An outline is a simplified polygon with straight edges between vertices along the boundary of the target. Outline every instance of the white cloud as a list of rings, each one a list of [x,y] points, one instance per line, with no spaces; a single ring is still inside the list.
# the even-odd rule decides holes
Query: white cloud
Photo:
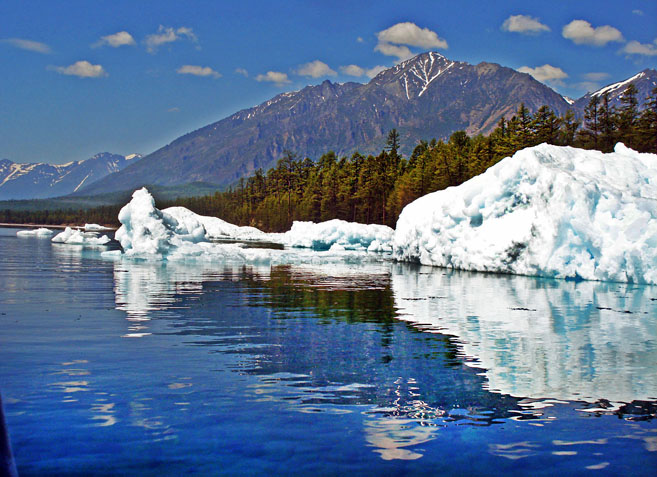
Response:
[[[512,15],[503,22],[502,27],[503,31],[513,32],[527,34],[536,34],[545,31],[551,31],[549,27],[543,24],[536,18],[525,15]]]
[[[197,44],[197,38],[192,29],[187,27],[180,27],[176,29],[160,25],[156,34],[147,35],[145,42],[148,53],[155,53],[161,45],[178,41],[185,38]]]
[[[396,56],[399,60],[409,58],[412,54],[408,46],[428,49],[433,48],[447,49],[448,45],[446,41],[438,37],[437,33],[427,28],[421,28],[411,22],[401,22],[377,33],[378,42],[374,51],[378,51],[388,56]]]
[[[583,75],[584,78],[588,80],[593,82],[600,81],[604,80],[610,77],[610,74],[605,72],[591,72]]]
[[[518,68],[518,72],[527,73],[534,77],[537,80],[541,82],[550,82],[554,84],[563,84],[562,80],[568,77],[568,74],[561,69],[548,64],[547,64],[533,68],[526,66]]]
[[[631,55],[657,56],[657,38],[652,44],[643,44],[637,41],[631,41],[625,45],[621,52]]]
[[[600,89],[600,85],[598,82],[592,81],[586,81],[577,83],[569,85],[573,88],[590,92],[596,91]]]
[[[167,108],[167,112],[174,113],[181,111],[179,107],[172,107],[168,109]]]
[[[349,65],[346,65],[339,68],[342,73],[351,76],[358,77],[365,76],[365,69],[357,65],[353,64]]]
[[[315,60],[301,65],[297,68],[296,73],[302,76],[317,78],[325,76],[334,76],[338,74],[325,63],[319,60]]]
[[[260,74],[255,77],[256,81],[261,82],[270,82],[274,83],[279,86],[283,85],[290,82],[286,73],[279,72],[273,71],[269,71],[265,74]]]
[[[184,65],[179,68],[175,71],[179,74],[187,74],[201,77],[205,77],[220,78],[222,75],[216,71],[209,67],[205,67],[194,65]]]
[[[248,77],[249,75],[248,71],[246,69],[237,67],[239,68],[237,68],[235,69],[235,73],[239,74],[245,77]]]
[[[636,15],[643,16],[644,14],[644,12],[643,11],[639,9],[634,9],[636,10],[632,10],[632,13]]]
[[[625,39],[619,30],[609,25],[600,26],[595,28],[587,21],[583,20],[574,20],[563,27],[562,34],[564,38],[572,40],[576,44],[583,44],[595,46],[603,46],[610,42],[621,42]]]
[[[388,69],[388,67],[379,65],[373,67],[366,70],[366,76],[370,78],[370,79],[373,78],[381,72],[387,69]]]
[[[110,35],[104,36],[96,43],[91,46],[95,47],[106,46],[110,46],[116,48],[122,46],[129,46],[137,44],[131,34],[125,31],[121,31]]]
[[[371,79],[379,73],[388,67],[378,65],[368,69],[359,66],[354,64],[350,64],[352,65],[341,66],[340,70],[343,74],[356,77],[363,77],[365,76]]]
[[[364,42],[363,38],[359,36],[358,38],[357,36],[357,42],[362,43]]]
[[[17,48],[29,51],[45,54],[51,54],[51,48],[47,44],[35,41],[25,39],[17,38],[9,38],[1,40],[0,41],[1,42],[7,43]]]
[[[99,65],[94,65],[84,59],[68,66],[50,67],[53,70],[64,75],[76,76],[82,78],[95,78],[109,76],[100,63]]]
[[[405,60],[410,58],[414,55],[407,46],[394,45],[387,43],[378,43],[375,47],[375,51],[378,51],[387,56],[396,56],[400,60]]]

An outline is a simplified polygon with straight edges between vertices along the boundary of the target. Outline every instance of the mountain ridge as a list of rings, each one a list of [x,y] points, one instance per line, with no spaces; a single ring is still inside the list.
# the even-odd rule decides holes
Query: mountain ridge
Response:
[[[390,129],[396,128],[400,134],[401,152],[409,154],[420,138],[447,137],[455,130],[464,129],[470,134],[486,133],[494,128],[500,117],[513,114],[521,102],[533,112],[545,103],[558,113],[565,113],[569,106],[563,97],[531,76],[497,64],[484,62],[476,65],[450,60],[438,53],[428,51],[378,74],[368,83],[334,83],[327,81],[292,92],[284,92],[261,104],[241,111],[178,138],[115,176],[106,178],[79,192],[87,194],[137,187],[144,183],[167,185],[202,180],[226,186],[260,168],[269,169],[287,149],[303,157],[317,158],[331,149],[339,155],[349,155],[353,152],[378,153],[385,144],[385,137]]]
[[[0,159],[0,200],[12,200],[48,198],[67,195],[75,192],[84,186],[103,178],[110,174],[118,172],[131,163],[139,160],[142,156],[138,154],[133,154],[125,156],[103,152],[95,155],[88,159],[70,162],[63,164],[33,163],[16,163],[8,159]]]
[[[240,111],[182,136],[119,172],[80,186],[74,195],[91,195],[138,188],[145,184],[169,186],[200,181],[227,186],[261,168],[267,170],[287,151],[315,159],[332,149],[339,157],[355,152],[376,154],[384,147],[388,131],[394,128],[400,133],[400,152],[408,156],[420,139],[447,138],[455,130],[464,130],[471,135],[493,131],[501,117],[510,118],[522,102],[532,113],[545,104],[561,116],[570,108],[581,118],[592,93],[576,100],[564,97],[530,75],[495,63],[481,62],[475,65],[451,60],[436,52],[426,52],[380,72],[367,83],[333,83],[329,80],[294,91],[283,92],[260,104]],[[617,105],[624,89],[619,86],[632,81],[644,81],[639,97],[641,102],[650,82],[657,82],[657,71],[645,70],[631,78],[601,88],[615,91],[611,102]]]

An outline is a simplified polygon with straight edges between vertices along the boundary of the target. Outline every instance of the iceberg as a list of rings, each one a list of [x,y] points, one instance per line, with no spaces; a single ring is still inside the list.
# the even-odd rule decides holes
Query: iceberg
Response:
[[[69,244],[93,246],[101,245],[105,245],[109,243],[111,239],[105,235],[98,237],[96,232],[86,232],[68,227],[64,231],[52,238],[52,242]]]
[[[30,237],[45,238],[49,237],[54,233],[52,230],[45,228],[37,228],[39,229],[21,230],[16,233],[17,236],[26,237]]]
[[[187,243],[196,243],[207,241],[205,228],[197,218],[195,214],[186,214],[178,220],[175,216],[157,209],[153,198],[147,189],[143,188],[134,192],[131,201],[120,210],[118,218],[122,225],[115,234],[115,238],[121,245],[125,254],[129,256],[150,255],[164,256]]]
[[[393,257],[398,260],[465,270],[564,278],[657,284],[657,155],[634,152],[619,142],[612,154],[544,144],[522,150],[461,185],[421,197],[404,208],[398,221],[393,242]]]

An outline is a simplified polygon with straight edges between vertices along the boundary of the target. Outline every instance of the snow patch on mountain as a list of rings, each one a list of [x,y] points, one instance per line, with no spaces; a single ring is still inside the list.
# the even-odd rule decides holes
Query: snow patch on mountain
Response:
[[[591,94],[593,96],[600,97],[606,93],[611,93],[615,91],[625,87],[631,83],[645,76],[645,72],[640,72],[632,77],[620,82],[615,83],[607,86]]]

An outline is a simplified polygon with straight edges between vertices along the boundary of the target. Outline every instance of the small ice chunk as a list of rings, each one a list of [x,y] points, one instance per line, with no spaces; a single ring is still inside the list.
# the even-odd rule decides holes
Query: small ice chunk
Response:
[[[51,236],[54,232],[47,228],[39,228],[37,229],[21,230],[16,233],[17,236],[25,237],[29,237],[46,238]]]
[[[84,229],[86,231],[101,231],[112,230],[111,228],[107,227],[97,224],[85,224]]]
[[[286,245],[293,247],[310,248],[314,250],[337,250],[333,247],[340,247],[344,250],[370,251],[378,251],[391,250],[390,244],[395,230],[387,226],[375,224],[362,224],[335,219],[319,223],[295,221],[290,230],[281,235],[281,241]],[[376,244],[370,250],[372,243]]]
[[[219,218],[199,215],[183,207],[170,207],[161,211],[173,217],[180,222],[185,222],[191,220],[198,222],[204,226],[206,236],[208,239],[221,238],[227,238],[239,240],[268,240],[268,235],[255,227],[245,226],[238,226],[227,222]]]
[[[52,238],[52,242],[59,243],[96,246],[97,245],[105,245],[110,242],[111,239],[105,235],[98,237],[97,233],[91,232],[86,232],[68,227],[64,231]]]

